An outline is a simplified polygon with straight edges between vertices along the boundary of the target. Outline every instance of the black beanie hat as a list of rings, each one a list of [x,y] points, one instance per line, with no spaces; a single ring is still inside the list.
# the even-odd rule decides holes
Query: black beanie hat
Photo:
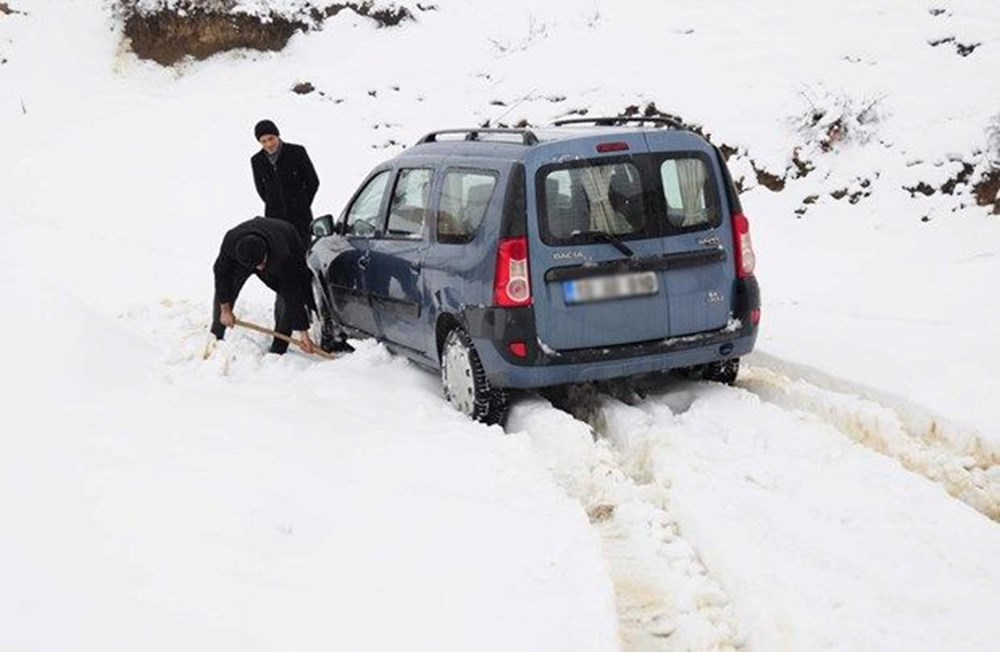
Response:
[[[255,234],[249,234],[242,237],[236,242],[235,249],[235,256],[238,262],[244,267],[252,269],[264,261],[267,254],[267,244],[263,237]]]
[[[255,138],[259,141],[262,136],[269,134],[269,135],[280,136],[279,130],[273,121],[265,119],[258,122],[255,126],[254,130]]]

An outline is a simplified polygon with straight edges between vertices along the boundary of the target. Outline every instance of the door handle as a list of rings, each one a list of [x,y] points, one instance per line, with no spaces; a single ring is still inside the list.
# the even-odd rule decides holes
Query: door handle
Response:
[[[417,274],[421,271],[422,267],[422,262],[410,262],[410,271],[415,274]]]
[[[364,269],[367,267],[370,258],[366,255],[358,259],[357,264],[359,268]]]

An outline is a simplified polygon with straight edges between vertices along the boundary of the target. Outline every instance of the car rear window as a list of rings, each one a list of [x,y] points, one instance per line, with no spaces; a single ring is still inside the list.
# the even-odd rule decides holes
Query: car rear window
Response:
[[[541,167],[536,177],[540,226],[543,241],[551,245],[576,244],[599,239],[603,233],[624,240],[656,237],[716,226],[721,222],[717,186],[706,155],[694,153],[675,155],[654,154],[580,161]]]
[[[486,214],[488,206],[497,184],[498,173],[480,170],[448,170],[443,178],[437,223],[437,240],[446,243],[462,243],[470,241]]]
[[[712,187],[708,185],[709,170],[704,161],[698,158],[666,159],[660,163],[660,176],[666,207],[667,219],[670,225],[684,229],[717,223],[718,204],[710,193]]]
[[[629,161],[552,170],[544,177],[545,213],[549,233],[558,239],[567,239],[595,231],[599,231],[619,236],[626,236],[639,232],[643,229],[642,212],[629,212],[626,203],[630,198],[641,197],[642,189],[638,168]]]

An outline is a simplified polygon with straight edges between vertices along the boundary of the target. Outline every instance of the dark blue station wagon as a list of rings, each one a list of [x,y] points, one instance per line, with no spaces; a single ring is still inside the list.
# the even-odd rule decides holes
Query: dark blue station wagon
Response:
[[[752,350],[761,313],[748,223],[721,153],[698,135],[672,125],[646,120],[599,119],[565,121],[547,129],[455,129],[429,133],[415,146],[371,171],[336,222],[328,215],[313,222],[314,242],[308,255],[326,343],[341,332],[380,339],[390,350],[441,374],[445,397],[455,408],[477,420],[494,423],[505,419],[510,388],[535,388],[632,377],[684,368],[710,380],[733,383],[741,357]]]

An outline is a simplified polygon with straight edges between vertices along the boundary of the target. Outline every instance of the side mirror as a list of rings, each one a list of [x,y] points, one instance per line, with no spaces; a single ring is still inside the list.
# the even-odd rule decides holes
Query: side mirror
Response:
[[[335,229],[332,215],[328,214],[314,219],[311,223],[311,232],[314,238],[319,238],[331,235],[335,233]]]

